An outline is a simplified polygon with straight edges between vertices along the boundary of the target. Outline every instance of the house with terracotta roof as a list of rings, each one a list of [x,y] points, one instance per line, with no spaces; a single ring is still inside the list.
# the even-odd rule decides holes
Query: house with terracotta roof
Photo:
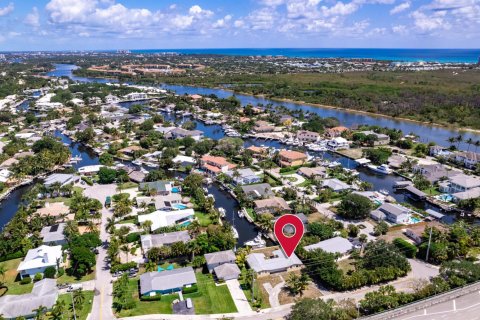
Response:
[[[284,167],[302,165],[307,162],[307,155],[301,152],[294,151],[290,150],[283,150],[279,152],[280,161],[280,165]]]
[[[262,147],[253,146],[253,145],[245,149],[250,151],[253,153],[253,157],[258,158],[262,158],[266,156],[267,156],[268,152],[266,148]]]
[[[274,131],[275,127],[271,125],[268,122],[261,120],[255,122],[255,125],[253,129],[256,132],[270,132]]]
[[[349,129],[343,126],[337,126],[339,127],[335,127],[327,129],[325,133],[327,137],[333,138],[341,136],[342,133],[348,131]]]
[[[236,167],[236,165],[229,162],[225,159],[227,158],[208,155],[204,155],[200,160],[200,168],[206,171],[206,173],[216,175],[220,173],[226,173]]]
[[[320,134],[319,134],[316,132],[309,131],[305,130],[301,130],[297,132],[296,137],[299,141],[304,142],[317,142],[319,139],[320,141]]]

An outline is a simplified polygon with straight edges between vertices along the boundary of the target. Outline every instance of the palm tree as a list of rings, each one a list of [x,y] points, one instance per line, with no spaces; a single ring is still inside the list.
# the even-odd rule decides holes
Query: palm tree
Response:
[[[53,320],[59,320],[64,318],[65,309],[66,309],[65,301],[63,300],[58,299],[52,309],[51,314]]]
[[[73,294],[73,303],[75,304],[75,308],[78,310],[80,310],[83,308],[83,304],[85,300],[85,295],[83,291],[84,290],[75,290]]]
[[[191,236],[195,236],[199,234],[201,226],[198,220],[194,220],[188,227],[188,230]]]
[[[480,140],[477,140],[477,142],[476,140],[474,144],[475,148],[475,152],[476,152],[478,147],[480,147]]]
[[[142,227],[147,234],[151,233],[151,228],[153,224],[154,223],[150,220],[147,220],[142,223]]]
[[[472,138],[471,137],[467,139],[466,142],[468,146],[467,152],[468,151],[469,151],[471,145],[475,143],[474,142]]]
[[[35,320],[41,320],[43,319],[46,312],[47,312],[47,308],[45,306],[41,305],[36,309],[32,310],[35,314]]]
[[[457,149],[459,149],[459,146],[462,141],[463,141],[463,137],[462,135],[458,135],[455,140],[456,140],[457,144]]]
[[[194,260],[195,254],[196,254],[200,253],[202,249],[198,242],[196,241],[190,241],[187,246],[189,251],[190,251],[192,255],[191,260],[192,261]]]
[[[450,137],[446,140],[452,145],[456,142],[456,138],[454,137]]]

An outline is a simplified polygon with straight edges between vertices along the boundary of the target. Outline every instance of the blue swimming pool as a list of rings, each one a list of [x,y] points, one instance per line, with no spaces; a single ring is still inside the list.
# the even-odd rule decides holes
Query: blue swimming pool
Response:
[[[187,206],[183,204],[173,204],[172,207],[179,210],[187,209]]]
[[[172,188],[172,193],[179,193],[180,192],[179,188],[175,187]]]
[[[453,196],[449,194],[440,194],[442,195],[438,195],[437,198],[438,199],[445,202],[452,202],[453,200]]]

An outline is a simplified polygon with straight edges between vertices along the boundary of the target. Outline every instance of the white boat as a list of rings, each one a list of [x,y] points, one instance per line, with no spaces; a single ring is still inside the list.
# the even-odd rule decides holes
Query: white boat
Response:
[[[381,189],[380,191],[379,189],[379,193],[386,196],[389,195],[389,191],[385,189]]]
[[[256,248],[261,248],[266,246],[266,241],[262,238],[262,234],[261,233],[257,233],[259,234],[252,240],[248,241],[244,243],[247,246],[249,246],[255,249]]]
[[[132,164],[139,166],[140,166],[144,163],[139,159],[132,161]]]
[[[328,165],[328,167],[332,168],[334,167],[341,166],[341,163],[337,161],[332,161],[334,162],[330,162]]]
[[[379,166],[371,165],[366,166],[373,171],[378,172],[376,173],[386,174],[390,174],[394,171],[387,166],[389,165],[383,164]]]
[[[240,218],[244,218],[245,216],[244,212],[242,211],[244,210],[239,210],[237,213]]]
[[[208,189],[205,187],[203,187],[203,190],[205,194],[208,194]]]
[[[144,162],[143,165],[150,168],[157,168],[158,165],[152,162]]]
[[[232,228],[232,232],[235,239],[238,239],[239,235],[237,230],[233,227]]]
[[[220,217],[224,218],[226,216],[226,212],[224,208],[223,207],[219,207],[218,210],[220,214]]]

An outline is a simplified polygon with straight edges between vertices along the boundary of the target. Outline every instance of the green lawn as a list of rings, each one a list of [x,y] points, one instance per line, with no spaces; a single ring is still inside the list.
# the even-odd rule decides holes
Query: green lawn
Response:
[[[198,288],[198,292],[184,295],[184,298],[191,298],[194,305],[196,314],[206,314],[229,313],[237,312],[237,310],[228,288],[226,285],[216,286],[211,274],[203,274],[197,271],[196,275]]]
[[[246,268],[242,269],[242,279],[238,279],[240,284],[241,284],[242,290],[244,293],[248,301],[252,308],[253,309],[255,309],[253,305],[252,304],[252,292],[251,288],[246,288],[245,286],[245,282],[243,279],[245,279],[247,274],[247,270],[245,269]],[[270,306],[268,298],[266,299],[262,299],[262,302],[260,307],[261,309],[270,308]],[[261,295],[261,289],[258,284],[258,281],[256,281],[254,287],[254,291],[256,296]]]
[[[119,184],[118,187],[122,189],[122,190],[127,189],[135,188],[138,187],[138,184],[134,182],[128,181],[130,182],[122,183],[124,184]]]
[[[207,227],[212,224],[213,224],[213,222],[209,216],[208,214],[202,212],[196,211],[195,212],[195,216],[198,220],[200,225],[203,227]]]
[[[421,190],[422,191],[428,195],[429,196],[433,196],[441,194],[441,193],[435,186],[431,186],[431,187],[427,189]]]
[[[74,276],[67,275],[67,272],[62,276],[56,279],[58,284],[65,283],[74,283],[87,281],[96,279],[95,278],[95,266],[94,266],[91,272],[88,274],[78,279]]]
[[[70,206],[71,200],[71,198],[63,197],[54,197],[56,198],[51,198],[45,199],[45,202],[50,203],[56,203],[65,202],[63,203],[67,206]]]
[[[305,179],[305,181],[297,185],[299,187],[307,187],[313,184],[314,183],[310,180],[309,179]]]
[[[203,314],[226,313],[237,312],[234,302],[226,285],[216,286],[211,275],[209,274],[196,273],[198,289],[198,291],[190,294],[183,294],[184,298],[191,298],[194,305],[196,314]],[[172,302],[179,298],[178,294],[162,295],[161,301],[143,301],[139,300],[138,283],[138,277],[129,280],[129,285],[136,303],[136,308],[129,310],[123,310],[117,313],[117,317],[126,317],[150,314],[172,314]]]
[[[0,263],[4,265],[7,270],[5,276],[6,285],[8,288],[7,294],[14,295],[18,295],[28,293],[30,293],[33,287],[33,283],[25,284],[20,284],[20,279],[18,275],[17,268],[23,258],[14,259],[10,260]],[[0,294],[4,292],[0,291]]]
[[[87,319],[88,314],[91,312],[93,303],[94,293],[93,291],[84,291],[85,299],[83,304],[80,308],[76,304],[75,308],[76,318],[78,320],[83,320]],[[66,302],[67,307],[69,307],[72,302],[72,298],[70,293],[66,293],[66,294],[59,295],[59,300],[62,301],[62,300]]]
[[[255,221],[257,220],[257,216],[253,208],[247,208],[246,210],[248,215]]]

